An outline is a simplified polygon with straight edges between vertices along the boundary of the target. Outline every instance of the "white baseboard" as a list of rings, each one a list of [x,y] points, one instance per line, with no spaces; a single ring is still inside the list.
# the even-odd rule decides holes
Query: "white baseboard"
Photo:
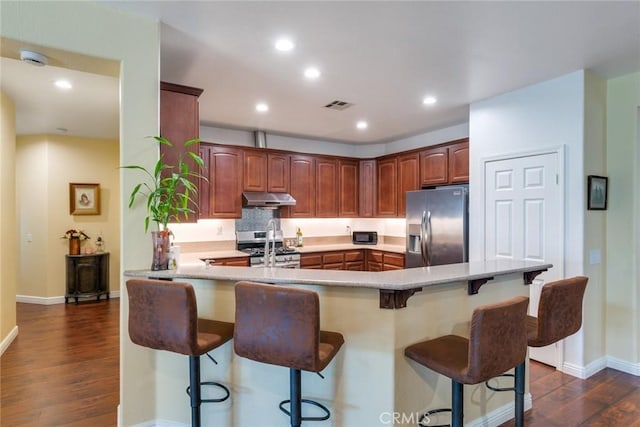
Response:
[[[466,426],[479,427],[498,426],[510,420],[514,419],[515,406],[514,402],[510,402],[485,415],[475,419],[470,422],[465,424]],[[524,397],[524,410],[526,411],[532,408],[532,395],[528,392]]]
[[[606,361],[607,367],[614,369],[637,376],[640,376],[640,363],[634,363],[626,361],[616,358],[612,356],[607,356]]]
[[[581,379],[586,379],[598,372],[607,367],[607,361],[606,357],[602,357],[590,363],[586,366],[583,366],[565,362],[559,370],[564,373],[570,375],[574,376]]]
[[[0,343],[0,357],[5,351],[11,344],[18,335],[18,326],[14,326],[10,332]]]
[[[65,302],[65,296],[48,297],[44,297],[21,295],[16,295],[16,302],[21,303],[37,304],[46,305],[61,304]],[[110,291],[110,298],[120,298],[120,291]]]

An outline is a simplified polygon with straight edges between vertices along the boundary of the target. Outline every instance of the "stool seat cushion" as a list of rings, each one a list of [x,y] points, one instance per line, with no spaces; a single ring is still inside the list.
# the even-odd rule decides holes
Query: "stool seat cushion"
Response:
[[[437,372],[449,377],[456,382],[464,384],[475,384],[486,381],[515,367],[525,360],[527,348],[526,335],[526,314],[529,300],[525,297],[516,297],[508,301],[483,306],[475,309],[471,319],[469,339],[453,335],[449,335],[411,345],[405,349],[405,356]]]
[[[158,350],[164,350],[191,356],[199,356],[229,341],[233,336],[233,323],[215,321],[211,320],[198,319],[196,298],[193,286],[187,283],[148,279],[129,279],[126,284],[129,304],[129,316],[128,329],[131,340],[136,344]]]
[[[546,283],[542,288],[539,301],[537,318],[529,316],[527,320],[527,331],[528,345],[532,347],[543,347],[559,341],[575,333],[580,329],[582,322],[582,304],[588,278],[583,276],[574,277]]]
[[[319,331],[319,299],[317,293],[306,289],[287,287],[243,281],[235,284],[236,306],[236,314],[234,334],[234,351],[240,356],[260,362],[313,372],[319,372],[327,366],[344,342],[343,336],[336,332]]]

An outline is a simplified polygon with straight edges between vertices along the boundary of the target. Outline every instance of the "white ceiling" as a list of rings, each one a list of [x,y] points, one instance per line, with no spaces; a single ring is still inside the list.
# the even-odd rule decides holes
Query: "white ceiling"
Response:
[[[136,1],[100,1],[103,5],[161,20],[161,79],[166,81],[205,89],[200,99],[200,118],[202,124],[353,143],[384,142],[468,121],[469,103],[582,69],[589,69],[607,79],[640,70],[640,1],[535,2],[404,2],[398,1],[356,2]],[[106,117],[104,110],[93,112],[102,102],[91,92],[101,86],[96,83],[78,98],[79,110],[65,105],[67,120],[76,119],[78,123],[55,126],[79,130],[91,120],[82,114]],[[297,47],[287,55],[273,50],[273,42],[281,35],[290,35]],[[316,82],[306,81],[301,72],[312,63],[323,73]],[[322,107],[335,99],[356,104],[341,112]],[[271,110],[265,114],[256,114],[254,107],[257,101],[267,101]],[[437,96],[440,102],[427,108],[420,101],[428,93]],[[2,88],[21,84],[14,79],[8,80],[2,60]],[[355,128],[356,120],[368,120],[369,128],[362,132]],[[25,110],[21,99],[17,100],[19,121]],[[29,124],[19,125],[19,132],[28,131]],[[22,75],[18,74],[23,85],[31,86]],[[49,114],[39,110],[38,116]]]

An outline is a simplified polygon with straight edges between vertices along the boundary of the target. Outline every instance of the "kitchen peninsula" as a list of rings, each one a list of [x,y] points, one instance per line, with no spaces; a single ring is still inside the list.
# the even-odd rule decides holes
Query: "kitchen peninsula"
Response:
[[[345,344],[336,358],[323,373],[325,380],[308,373],[303,374],[303,395],[326,404],[332,411],[331,419],[318,425],[352,426],[357,425],[415,425],[415,413],[430,408],[449,406],[450,381],[407,360],[403,355],[403,348],[418,341],[451,333],[466,335],[473,308],[530,292],[524,284],[552,265],[534,262],[499,260],[380,272],[340,271],[212,266],[208,268],[203,264],[185,264],[175,271],[138,270],[125,272],[126,277],[148,277],[186,281],[194,285],[200,317],[229,321],[234,321],[234,282],[242,280],[304,287],[319,292],[322,329],[340,331],[345,336]],[[216,380],[230,385],[232,403],[203,405],[203,418],[208,425],[235,426],[256,425],[256,414],[260,414],[259,425],[280,425],[286,422],[276,405],[288,396],[287,372],[285,368],[261,364],[235,356],[231,342],[212,353],[219,365],[203,364],[203,380]],[[165,408],[163,416],[185,424],[189,418],[189,404],[183,390],[189,381],[183,357],[166,352],[157,352],[155,359],[157,388],[163,402],[172,401],[172,408]],[[479,385],[468,387],[465,393],[465,417],[467,421],[512,417],[512,394],[489,392]],[[404,422],[390,422],[396,413],[405,414]],[[481,289],[469,285],[487,282]],[[530,394],[525,405],[530,406]]]

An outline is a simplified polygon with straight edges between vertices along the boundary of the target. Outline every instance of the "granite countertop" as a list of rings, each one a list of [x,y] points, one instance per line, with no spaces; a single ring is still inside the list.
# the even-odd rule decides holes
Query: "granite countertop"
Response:
[[[193,279],[237,281],[246,280],[278,284],[307,284],[316,285],[369,288],[400,291],[448,283],[490,279],[502,275],[542,271],[552,267],[552,264],[527,261],[507,260],[496,260],[494,261],[484,261],[378,272],[331,270],[319,270],[212,266],[207,267],[202,263],[184,263],[176,270],[155,271],[147,270],[130,270],[123,273],[129,277],[146,277],[168,279]]]

